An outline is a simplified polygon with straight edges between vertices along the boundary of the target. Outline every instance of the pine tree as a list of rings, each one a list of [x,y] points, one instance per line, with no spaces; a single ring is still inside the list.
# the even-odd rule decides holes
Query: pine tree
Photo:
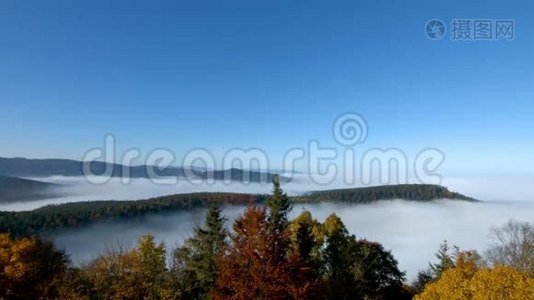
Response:
[[[290,243],[288,227],[289,223],[288,219],[288,215],[292,207],[288,196],[283,191],[280,186],[279,176],[274,174],[273,181],[273,189],[272,196],[267,200],[268,214],[267,220],[268,230],[268,244],[274,256],[281,265],[287,260],[287,256]]]
[[[197,227],[194,230],[194,236],[185,242],[184,246],[175,251],[173,272],[175,276],[175,282],[181,287],[181,298],[194,299],[207,298],[214,287],[218,272],[215,263],[215,258],[224,249],[227,232],[224,226],[225,219],[222,215],[220,205],[213,203],[209,207],[206,213],[205,228]]]
[[[439,262],[433,264],[429,262],[429,267],[434,279],[439,279],[441,273],[447,269],[454,267],[457,254],[459,252],[459,248],[453,244],[453,246],[449,245],[446,239],[440,246],[437,253],[435,255]]]
[[[269,210],[268,222],[273,226],[275,230],[279,233],[283,231],[287,228],[288,222],[288,214],[292,207],[288,197],[286,193],[281,189],[279,177],[278,175],[274,175],[273,180],[273,190],[272,195],[267,201],[267,206]]]

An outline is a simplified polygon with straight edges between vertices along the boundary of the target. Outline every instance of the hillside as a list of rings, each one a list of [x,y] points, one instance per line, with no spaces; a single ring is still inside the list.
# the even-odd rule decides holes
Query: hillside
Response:
[[[104,174],[107,169],[111,170],[111,177],[150,178],[152,173],[158,176],[184,177],[188,174],[197,178],[203,179],[212,178],[215,180],[221,180],[242,181],[247,178],[244,174],[248,175],[249,182],[271,182],[274,174],[268,172],[250,171],[246,171],[239,169],[218,170],[208,171],[190,168],[178,167],[167,167],[162,169],[145,165],[135,166],[126,166],[119,164],[111,164],[103,162],[95,161],[90,163],[90,168],[93,174]],[[83,167],[83,162],[79,161],[63,159],[37,159],[15,158],[0,158],[0,175],[18,177],[76,176],[84,176]],[[281,177],[283,183],[289,179]]]
[[[150,214],[161,213],[203,206],[210,202],[217,202],[228,204],[245,205],[251,202],[262,203],[270,196],[266,195],[230,193],[193,193],[189,194],[179,194],[134,201],[89,201],[46,206],[32,211],[14,212],[0,212],[0,232],[8,232],[15,236],[21,236],[41,233],[45,231],[65,227],[70,227],[105,220],[128,219]],[[426,185],[400,185],[398,186],[380,186],[369,188],[364,188],[310,192],[307,196],[290,197],[291,201],[298,202],[335,201],[353,203],[365,203],[382,200],[393,199],[403,199],[421,201],[428,201],[442,198],[477,201],[458,193],[450,192],[445,187]],[[361,198],[366,195],[372,195],[373,199]]]
[[[54,184],[38,181],[0,175],[0,202],[5,202],[26,200],[30,200],[48,196],[50,193],[50,188],[57,186]]]
[[[425,201],[436,199],[451,199],[473,201],[477,200],[459,193],[450,191],[445,187],[439,185],[421,184],[403,184],[401,185],[387,185],[370,187],[316,191],[311,192],[301,197],[297,197],[296,201],[310,201],[314,202],[329,201],[334,201],[352,203],[366,203],[380,200],[401,199]]]

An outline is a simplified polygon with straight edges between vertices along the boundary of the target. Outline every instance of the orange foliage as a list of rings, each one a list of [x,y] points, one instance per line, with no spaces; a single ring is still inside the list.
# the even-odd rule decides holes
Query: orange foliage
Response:
[[[272,252],[272,248],[269,244],[269,233],[265,209],[249,206],[241,217],[236,220],[233,227],[234,233],[230,236],[231,244],[217,261],[219,269],[219,274],[216,284],[217,290],[213,297],[217,299],[274,299],[287,298],[288,292],[288,284],[291,280],[288,265],[283,263],[278,263],[278,259]]]

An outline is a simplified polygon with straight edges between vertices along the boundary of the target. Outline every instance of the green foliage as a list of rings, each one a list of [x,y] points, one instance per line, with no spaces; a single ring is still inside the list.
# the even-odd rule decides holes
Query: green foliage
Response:
[[[288,227],[289,223],[288,219],[288,215],[292,207],[288,197],[282,190],[280,186],[279,176],[275,175],[273,179],[273,194],[267,199],[266,204],[268,209],[267,226],[269,233],[267,236],[267,243],[271,250],[274,259],[281,264],[286,260],[286,255],[289,249],[290,241]]]
[[[450,191],[446,188],[438,185],[422,184],[402,184],[398,185],[388,185],[349,189],[343,189],[320,191],[312,192],[304,196],[299,197],[296,201],[307,201],[320,202],[325,201],[355,203],[367,203],[379,200],[400,199],[427,201],[435,199],[451,199],[475,201],[474,199],[455,192]]]
[[[398,263],[394,258],[390,251],[386,251],[381,244],[374,242],[370,242],[366,240],[359,240],[352,244],[353,249],[354,261],[352,271],[356,279],[358,291],[365,298],[382,298],[386,295],[397,295],[397,300],[402,293],[402,285],[405,274],[398,269]]]
[[[415,184],[386,186],[313,192],[305,196],[289,197],[280,189],[280,180],[278,176],[273,176],[273,196],[231,193],[202,193],[180,194],[135,201],[89,201],[46,206],[32,211],[14,212],[6,212],[0,211],[0,232],[7,232],[16,237],[36,235],[41,235],[61,228],[72,227],[99,221],[132,219],[149,214],[163,213],[178,210],[184,210],[204,206],[212,202],[224,204],[235,204],[246,205],[250,203],[262,203],[266,202],[269,207],[269,222],[274,225],[273,230],[279,231],[287,226],[287,214],[291,209],[291,202],[306,202],[329,201],[357,203],[365,203],[379,200],[392,199],[408,199],[424,201],[433,199],[444,198],[474,200],[470,198],[450,191],[443,187],[434,185],[421,185]]]
[[[94,201],[70,203],[46,206],[32,211],[10,212],[0,212],[0,232],[7,232],[16,237],[43,234],[61,228],[78,226],[86,223],[108,220],[118,220],[131,219],[150,214],[154,214],[205,206],[210,203],[233,204],[245,205],[251,202],[264,202],[266,196],[260,195],[229,193],[193,193],[189,194],[180,194],[153,198],[145,200],[129,201]]]
[[[288,224],[288,214],[292,208],[289,198],[286,193],[282,191],[280,184],[279,176],[274,174],[273,183],[273,191],[271,197],[268,198],[266,202],[267,206],[269,209],[268,222],[272,225],[274,230],[279,233],[285,230]]]
[[[182,299],[204,299],[209,297],[210,293],[214,287],[218,272],[215,263],[216,257],[226,245],[225,241],[227,234],[224,224],[225,220],[221,215],[221,209],[219,204],[212,203],[209,207],[206,214],[205,228],[197,227],[194,230],[194,236],[187,240],[182,247],[178,248],[174,253],[174,258],[172,270],[171,269],[173,281],[179,288],[179,293]]]
[[[445,239],[440,245],[437,252],[434,254],[438,261],[435,263],[429,263],[428,269],[419,271],[417,275],[416,280],[412,283],[412,287],[418,292],[420,292],[424,289],[425,285],[431,282],[438,280],[442,273],[446,270],[455,266],[457,257],[459,252],[459,248],[454,245],[451,246]]]
[[[385,251],[380,244],[363,240],[357,240],[355,236],[349,234],[340,218],[333,214],[326,219],[324,226],[326,241],[323,254],[325,263],[327,292],[330,299],[379,299],[392,296],[397,299],[405,297],[402,288],[402,283],[404,279],[404,273],[398,270],[398,264],[389,251]]]
[[[437,253],[435,255],[439,262],[433,264],[431,263],[429,264],[430,272],[435,275],[433,276],[438,278],[443,271],[449,268],[454,267],[456,258],[458,253],[459,249],[456,245],[450,246],[446,240],[440,246]]]

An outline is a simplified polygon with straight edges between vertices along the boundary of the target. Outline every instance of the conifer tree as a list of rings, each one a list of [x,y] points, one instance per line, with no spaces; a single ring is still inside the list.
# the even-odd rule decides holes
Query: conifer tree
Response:
[[[284,264],[287,259],[288,250],[290,244],[288,227],[289,223],[288,219],[288,215],[292,207],[287,194],[281,189],[279,177],[278,175],[274,175],[273,180],[273,189],[272,196],[267,200],[268,214],[267,220],[268,230],[268,244],[275,258],[280,264]]]
[[[194,235],[185,242],[184,246],[176,250],[174,256],[174,265],[173,272],[178,285],[181,287],[181,297],[191,299],[207,298],[214,287],[218,271],[215,265],[215,257],[224,249],[227,232],[224,226],[225,219],[222,215],[221,206],[213,202],[208,208],[204,228],[198,226],[194,230]]]
[[[288,214],[292,207],[288,195],[281,190],[279,175],[274,175],[273,180],[273,190],[272,195],[267,201],[267,206],[269,209],[268,222],[273,226],[275,230],[279,233],[287,229],[288,221]]]

